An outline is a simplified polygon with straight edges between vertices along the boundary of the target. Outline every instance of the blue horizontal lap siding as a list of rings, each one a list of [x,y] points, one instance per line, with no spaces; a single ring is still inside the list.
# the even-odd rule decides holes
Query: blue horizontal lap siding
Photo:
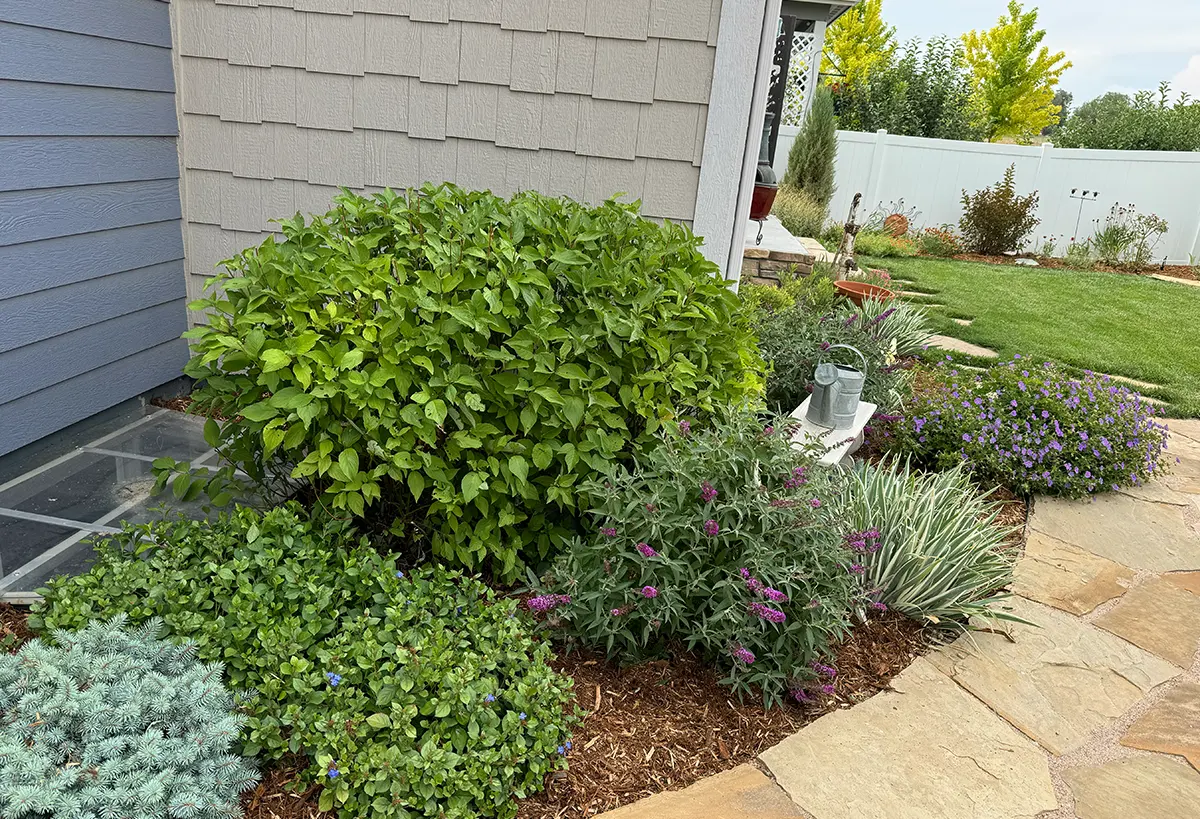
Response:
[[[1,0],[0,5],[0,20],[32,26],[170,48],[171,40],[168,4],[157,0]]]
[[[123,135],[149,135],[176,136],[177,130],[174,93],[165,92],[50,84],[0,79],[0,136]]]
[[[166,262],[184,259],[184,253],[180,225],[177,219],[91,233],[60,237],[10,246],[0,246],[0,300]],[[5,270],[13,271],[13,275],[6,275]],[[22,271],[19,277],[14,271]]]
[[[176,139],[177,131],[168,4],[158,0],[0,0],[0,455],[179,376],[188,349],[179,336],[187,324]]]
[[[174,88],[171,67],[171,50],[167,48],[9,23],[0,22],[0,75],[10,79],[49,83],[172,92]]]
[[[92,184],[177,178],[179,170],[175,138],[130,136],[116,137],[95,136],[91,137],[0,137],[0,192]]]

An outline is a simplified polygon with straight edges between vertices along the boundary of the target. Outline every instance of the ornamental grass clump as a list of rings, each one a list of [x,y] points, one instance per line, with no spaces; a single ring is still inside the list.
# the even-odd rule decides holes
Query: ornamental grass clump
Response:
[[[552,594],[559,602],[548,609],[548,622],[570,637],[630,663],[662,655],[678,644],[694,650],[726,673],[723,682],[742,694],[759,693],[769,705],[806,690],[815,676],[811,666],[847,633],[851,610],[862,606],[861,584],[851,568],[855,557],[844,544],[839,519],[826,502],[837,493],[831,472],[814,468],[812,454],[791,448],[787,420],[765,426],[751,414],[734,413],[714,423],[666,433],[659,447],[639,459],[636,466],[591,483],[595,535],[576,540],[550,573],[536,581],[542,592],[536,609]]]
[[[571,726],[571,681],[550,669],[551,647],[532,638],[514,600],[499,597],[479,581],[439,567],[405,573],[342,522],[315,525],[293,504],[262,514],[243,508],[212,522],[176,521],[132,527],[99,543],[96,566],[82,576],[53,579],[30,622],[36,628],[75,627],[93,617],[127,610],[134,623],[161,617],[168,637],[193,640],[200,660],[222,660],[232,686],[253,692],[244,700],[240,750],[273,761],[296,754],[308,760],[300,775],[305,786],[320,784],[320,809],[337,809],[340,819],[512,817],[516,798],[541,791],[548,774],[563,767]]]
[[[1164,455],[1167,444],[1167,426],[1159,420],[1160,410],[1135,393],[1106,376],[1088,373],[1076,378],[1050,362],[1038,365],[1018,356],[981,373],[961,372],[947,361],[939,364],[916,392],[895,432],[898,449],[911,455],[919,465],[942,469],[962,463],[978,480],[1003,484],[1020,494],[1046,494],[1076,497],[1143,484],[1165,471]]]
[[[356,518],[384,545],[431,550],[442,562],[514,577],[524,562],[545,559],[578,530],[577,483],[612,461],[626,460],[651,441],[665,418],[696,415],[760,391],[762,366],[736,296],[700,251],[701,241],[685,226],[641,219],[636,206],[610,201],[595,207],[524,191],[508,200],[443,184],[401,194],[389,190],[369,197],[343,192],[330,212],[307,223],[299,217],[281,222],[282,239],[273,237],[225,262],[227,272],[213,280],[218,294],[193,304],[209,321],[186,334],[194,340],[187,374],[199,380],[195,410],[235,420],[208,430],[228,465],[217,486],[239,468],[254,479]]]
[[[107,622],[92,622],[79,632],[55,631],[50,642],[30,640],[15,655],[0,654],[0,814],[7,818],[134,817],[141,819],[228,819],[241,816],[240,795],[255,784],[258,775],[245,759],[230,752],[244,721],[222,683],[222,666],[198,662],[195,643],[176,644],[156,638],[162,623],[151,618],[136,630],[126,631],[126,618],[119,614]]]
[[[890,608],[914,619],[946,628],[965,628],[972,616],[1004,618],[1003,611],[993,606],[1007,596],[1001,592],[1011,584],[1015,556],[1004,540],[1009,532],[995,523],[1001,507],[981,496],[962,468],[922,475],[907,464],[893,461],[882,465],[860,464],[850,472],[840,503],[849,524],[855,531],[848,540],[875,608]]]

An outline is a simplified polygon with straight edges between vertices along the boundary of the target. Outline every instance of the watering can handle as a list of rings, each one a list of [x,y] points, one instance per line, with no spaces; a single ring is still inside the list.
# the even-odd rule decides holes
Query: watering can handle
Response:
[[[868,365],[867,360],[864,354],[856,348],[852,346],[843,344],[833,344],[826,351],[840,348],[849,350],[856,354],[862,362],[863,368],[862,370],[865,375],[868,370]],[[819,365],[823,359],[823,355],[817,359]]]

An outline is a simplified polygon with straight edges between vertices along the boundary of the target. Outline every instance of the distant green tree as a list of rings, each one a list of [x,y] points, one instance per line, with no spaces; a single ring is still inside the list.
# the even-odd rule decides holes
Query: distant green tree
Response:
[[[1065,123],[1070,114],[1073,101],[1073,94],[1062,89],[1058,89],[1055,93],[1053,99],[1053,104],[1059,107],[1059,122],[1055,124],[1046,126],[1041,132],[1043,136],[1052,137],[1060,131],[1063,123]]]
[[[882,128],[899,135],[975,141],[986,139],[986,130],[981,124],[981,110],[972,90],[972,77],[966,64],[962,43],[946,37],[934,37],[923,46],[919,40],[910,41],[900,52],[900,58],[884,68],[877,69],[865,81],[839,85],[837,98],[839,126],[847,130],[874,131]]]
[[[836,120],[832,95],[828,88],[820,87],[815,92],[812,104],[804,123],[789,152],[788,163],[783,182],[783,186],[805,191],[823,210],[827,210],[835,190],[834,179],[835,163],[837,151]]]
[[[1055,136],[1055,144],[1064,147],[1128,150],[1200,151],[1200,103],[1183,93],[1172,103],[1169,83],[1162,82],[1157,93],[1145,90],[1131,97],[1112,91],[1080,106],[1065,122]]]

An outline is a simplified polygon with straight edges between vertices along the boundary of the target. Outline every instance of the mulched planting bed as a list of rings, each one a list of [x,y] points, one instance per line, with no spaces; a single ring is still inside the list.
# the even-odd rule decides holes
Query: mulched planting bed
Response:
[[[574,652],[558,656],[553,665],[573,678],[582,721],[574,735],[569,770],[551,776],[546,792],[521,803],[519,819],[588,817],[656,793],[683,788],[707,776],[752,760],[760,753],[823,714],[859,702],[889,687],[890,680],[930,646],[934,636],[903,616],[889,612],[873,616],[857,628],[837,651],[835,693],[804,707],[790,705],[765,711],[758,702],[741,703],[718,682],[719,676],[688,654],[623,669],[590,652]],[[316,809],[318,790],[294,791],[300,763],[263,770],[263,781],[243,798],[246,819],[315,819],[337,815]],[[26,610],[0,603],[0,636],[15,634],[18,644],[31,636],[25,625]]]
[[[1155,274],[1190,280],[1200,280],[1200,271],[1188,265],[1151,265],[1145,268],[1135,270],[1127,267],[1111,265],[1097,262],[1090,270],[1127,275],[1151,275]],[[1005,256],[991,256],[976,254],[960,254],[949,258],[955,261],[961,261],[1014,266],[1017,257]],[[1047,257],[1027,257],[1034,259],[1040,268],[1057,269],[1070,269],[1063,259]],[[941,259],[942,257],[928,257]]]

